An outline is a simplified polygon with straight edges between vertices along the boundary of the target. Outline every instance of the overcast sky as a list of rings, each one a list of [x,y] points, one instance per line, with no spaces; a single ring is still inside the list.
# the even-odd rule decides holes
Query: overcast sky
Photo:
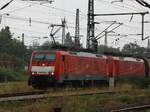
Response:
[[[75,22],[75,12],[78,7],[80,10],[80,34],[84,36],[81,39],[82,44],[85,46],[86,42],[87,17],[88,0],[56,0],[51,4],[43,2],[32,2],[28,1],[14,0],[10,5],[0,12],[3,16],[2,17],[1,28],[8,26],[11,28],[11,32],[14,34],[14,38],[18,37],[19,35],[20,37],[23,32],[25,35],[25,44],[27,45],[31,45],[33,41],[37,41],[41,44],[45,41],[49,40],[47,39],[38,39],[35,37],[43,37],[47,36],[48,38],[51,29],[49,24],[61,24],[61,19],[65,17],[67,22],[67,27],[66,32],[71,32],[72,37],[73,36],[75,31],[74,32]],[[128,35],[127,37],[109,36],[108,37],[108,45],[110,46],[117,47],[121,47],[125,44],[131,42],[135,42],[140,45],[143,46],[147,46],[147,40],[143,41],[141,41],[141,36],[129,35],[132,34],[140,34],[141,32],[141,16],[139,15],[134,15],[131,21],[131,16],[117,16],[101,17],[97,17],[96,16],[95,21],[101,23],[98,25],[96,25],[96,29],[95,34],[96,35],[102,31],[112,23],[108,22],[105,21],[116,21],[124,24],[115,30],[115,34]],[[122,2],[114,2],[120,0],[95,0],[95,13],[108,13],[131,12],[142,12],[149,11],[149,9],[141,6],[133,0],[125,0]],[[150,35],[150,23],[148,23],[146,24],[145,25],[145,37]],[[4,0],[0,2],[0,6],[2,6],[8,2],[10,1],[8,0]],[[145,21],[149,21],[150,22],[150,16],[149,14],[145,16]],[[102,37],[99,41],[100,44],[104,44],[104,37]],[[61,31],[56,35],[58,36],[57,40],[60,41]],[[30,26],[29,19],[30,17],[32,21]],[[115,27],[115,25],[111,27],[108,31]],[[5,13],[9,13],[10,15],[9,16],[5,15]],[[118,37],[120,41],[115,41]],[[149,3],[150,3],[150,1],[148,0],[144,0]]]

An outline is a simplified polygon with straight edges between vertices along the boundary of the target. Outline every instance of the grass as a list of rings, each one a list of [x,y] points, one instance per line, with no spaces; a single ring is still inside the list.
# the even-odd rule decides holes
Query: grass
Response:
[[[85,96],[81,96],[65,97],[67,96],[56,98],[49,98],[44,100],[30,101],[32,102],[27,101],[23,102],[19,101],[12,102],[0,103],[0,112],[20,112],[21,109],[21,112],[53,112],[53,109],[56,108],[62,108],[62,112],[105,112],[109,111],[108,112],[112,109],[116,108],[123,107],[126,105],[132,104],[136,104],[137,102],[144,103],[149,103],[150,101],[150,89],[146,89],[142,90],[135,88],[137,89],[133,89],[128,93],[124,93],[111,95],[107,94],[99,95]],[[97,90],[95,89],[94,89],[95,91]]]
[[[150,89],[142,89],[137,87],[130,84],[117,84],[117,87],[113,90],[125,90],[129,91],[128,93],[112,94],[114,95],[106,94],[99,95],[85,96],[80,96],[66,97],[66,96],[58,98],[50,98],[43,100],[26,101],[22,101],[6,102],[0,103],[0,112],[48,112],[53,112],[54,107],[55,108],[62,108],[62,112],[108,112],[112,109],[116,108],[123,107],[130,104],[136,104],[137,102],[144,103],[149,103],[150,101]],[[34,91],[34,89],[33,88],[28,86],[26,81],[21,81],[23,82],[12,82],[0,84],[0,94],[18,92]],[[52,92],[58,94],[67,94],[70,92],[74,91],[78,92],[82,92],[89,91],[87,92],[94,91],[104,91],[109,89],[105,87],[98,87],[96,88],[84,88],[72,89],[68,88],[61,90],[50,90],[50,95],[51,93]]]
[[[0,83],[0,94],[11,93],[18,92],[22,92],[33,91],[34,89],[33,88],[28,86],[26,81],[20,81],[18,82],[12,82],[4,83]]]
[[[66,97],[54,99],[50,99],[38,101],[32,102],[31,103],[27,102],[10,102],[6,104],[0,104],[0,112],[9,112],[11,109],[11,112],[19,112],[21,110],[22,110],[21,112],[50,112],[55,108],[62,108],[62,112],[93,112],[100,111],[100,110],[105,112],[112,108],[117,107],[123,106],[127,104],[125,101],[125,100],[120,100],[120,98],[122,99],[122,97],[119,97],[119,100],[117,96],[115,99],[113,95],[113,99],[107,96],[105,100],[105,98],[103,99],[104,100],[97,98],[101,96],[95,97],[96,96],[92,96],[90,97],[72,97],[66,98]],[[144,97],[139,97],[136,99],[140,100]],[[129,100],[128,98],[127,100]],[[3,111],[4,110],[6,111]]]

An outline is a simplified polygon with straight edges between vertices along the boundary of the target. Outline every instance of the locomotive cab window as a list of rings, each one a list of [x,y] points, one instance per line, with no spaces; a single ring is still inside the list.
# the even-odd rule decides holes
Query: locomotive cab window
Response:
[[[47,53],[43,54],[45,53],[41,54],[43,53],[37,53],[39,54],[35,54],[33,58],[33,61],[54,61],[56,59],[56,55],[54,53],[50,54],[45,54]]]
[[[54,61],[56,59],[56,55],[54,54],[46,54],[45,56],[45,60],[48,61]]]
[[[33,61],[42,61],[44,57],[44,54],[35,54],[33,58]]]

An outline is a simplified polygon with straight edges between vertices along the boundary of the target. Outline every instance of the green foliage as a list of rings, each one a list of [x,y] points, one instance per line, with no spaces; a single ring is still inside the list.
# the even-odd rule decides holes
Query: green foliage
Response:
[[[0,68],[0,82],[9,81],[17,81],[26,80],[28,75],[27,76],[27,71],[17,69],[13,70],[12,69]]]
[[[12,63],[16,62],[16,66],[20,67],[24,67],[23,66],[26,62],[28,57],[27,56],[29,55],[26,55],[27,50],[24,44],[21,42],[15,39],[13,39],[9,28],[8,26],[4,28],[0,31],[0,60],[1,60],[5,61],[2,59],[6,59],[4,60],[9,61],[11,62],[9,63],[14,62]]]
[[[129,77],[127,78],[119,78],[117,83],[127,83],[133,85],[137,87],[144,88],[148,88],[150,84],[150,78],[146,77]]]
[[[9,29],[9,27],[6,27],[0,31],[0,53],[6,53],[12,55],[14,55],[18,57],[22,57],[25,51],[25,46],[22,44],[23,43],[15,39],[12,39],[12,37],[11,33]]]
[[[62,46],[59,42],[56,42],[56,45],[52,42],[48,41],[46,41],[46,42],[41,45],[41,46],[36,49],[37,50],[50,50],[55,48],[56,46],[57,44],[57,47]]]
[[[144,53],[146,49],[144,47],[140,47],[140,46],[134,43],[128,43],[130,44],[125,44],[122,50],[123,53],[130,54],[136,54],[140,55]]]
[[[119,53],[120,52],[119,48],[107,47],[103,45],[99,45],[101,46],[98,46],[98,53],[110,52],[111,53]]]
[[[121,95],[123,96],[114,97],[119,101],[120,101],[124,103],[130,102],[131,101],[131,97],[130,97],[127,95]]]
[[[69,31],[66,35],[65,44],[64,42],[65,46],[71,47],[74,46],[74,43],[71,36],[70,35]]]
[[[47,41],[44,43],[43,44],[40,48],[42,50],[50,50],[53,44],[52,42]]]
[[[20,68],[24,66],[22,66],[23,60],[13,55],[9,55],[5,53],[1,54],[0,55],[0,66],[2,67],[15,69],[13,68]]]

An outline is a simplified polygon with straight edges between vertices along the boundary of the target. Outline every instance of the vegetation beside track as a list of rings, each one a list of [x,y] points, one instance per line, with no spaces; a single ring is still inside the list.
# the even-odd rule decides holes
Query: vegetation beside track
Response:
[[[122,107],[126,107],[130,105],[148,104],[150,101],[150,89],[141,89],[134,86],[132,86],[128,84],[124,84],[116,87],[115,90],[125,90],[129,91],[124,93],[110,94],[106,94],[82,96],[73,96],[67,97],[67,96],[55,98],[49,98],[41,100],[25,101],[20,101],[6,102],[0,103],[0,112],[20,112],[21,109],[21,112],[53,112],[52,110],[55,108],[61,108],[62,110],[62,112],[110,112],[110,110],[112,110],[117,109]],[[64,94],[69,92],[67,91],[74,91],[78,92],[85,91],[102,91],[102,89],[106,90],[109,88],[102,88],[98,87],[100,88],[83,88],[73,89],[73,90],[69,88],[56,90],[50,90],[50,94],[51,92],[56,93],[62,93]],[[11,83],[6,86],[9,86],[11,88],[11,85],[13,85],[13,88],[15,87],[21,90],[21,86],[25,88],[25,91],[30,91],[34,90],[32,88],[28,88],[25,84],[25,82],[21,82],[23,83],[14,83],[16,84]],[[12,89],[12,90],[16,90],[14,89]]]
[[[11,82],[5,83],[0,83],[0,94],[14,93],[19,92],[23,92],[34,91],[34,89],[33,88],[28,86],[27,83],[27,81],[19,81],[15,82]]]
[[[85,96],[78,96],[68,97],[50,98],[46,99],[46,100],[28,101],[23,102],[21,101],[10,102],[0,103],[0,112],[10,112],[11,109],[11,112],[19,112],[21,109],[21,112],[53,112],[51,111],[55,108],[61,108],[62,110],[62,112],[110,112],[110,110],[116,109],[122,107],[124,107],[130,105],[145,104],[150,102],[150,95],[148,94],[150,91],[150,90],[145,90],[141,92],[134,90],[132,94],[123,94],[123,93],[119,95],[117,94],[116,96],[115,94],[111,95],[105,94],[101,95]]]
[[[150,86],[150,77],[134,77],[126,78],[128,77],[124,77],[122,78],[118,78],[116,81],[117,86],[121,84],[126,84],[124,83],[131,85],[135,87],[142,88],[149,88]]]
[[[27,81],[28,77],[28,72],[26,70],[16,69],[2,68],[0,68],[0,82],[5,82],[20,81]]]

